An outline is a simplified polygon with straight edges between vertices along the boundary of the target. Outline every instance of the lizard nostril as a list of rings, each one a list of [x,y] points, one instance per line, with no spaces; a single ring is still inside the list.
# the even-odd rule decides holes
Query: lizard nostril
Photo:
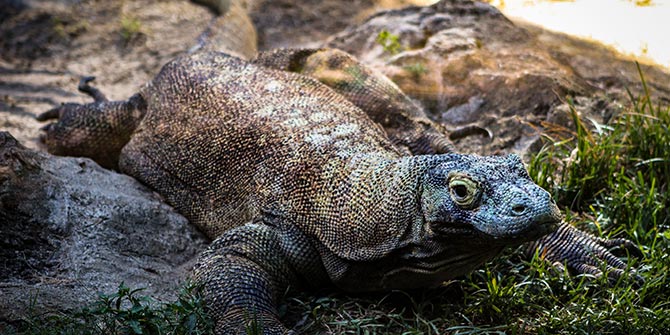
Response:
[[[521,204],[517,204],[512,207],[512,210],[515,215],[520,215],[526,212],[526,208],[527,207]]]

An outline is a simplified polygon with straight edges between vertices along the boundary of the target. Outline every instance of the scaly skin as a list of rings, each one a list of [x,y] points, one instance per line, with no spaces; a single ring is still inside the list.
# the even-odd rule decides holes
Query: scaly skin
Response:
[[[454,152],[454,148],[448,138],[446,129],[428,118],[421,107],[404,94],[393,82],[381,74],[359,63],[353,56],[336,49],[282,49],[259,54],[252,62],[266,67],[298,73],[314,78],[331,88],[361,109],[374,121],[382,126],[393,143],[400,149],[412,154],[430,154]]]
[[[213,18],[208,27],[199,37],[195,45],[189,49],[190,53],[196,52],[215,51],[228,53],[244,59],[249,59],[253,57],[257,54],[257,35],[251,19],[246,11],[247,1],[243,0],[191,0],[195,2],[207,7],[218,15]]]
[[[44,119],[61,117],[54,125],[46,127],[44,140],[50,150],[63,154],[89,153],[105,148],[100,138],[110,138],[109,124],[121,124],[125,135],[128,123],[138,125],[118,157],[118,168],[155,189],[173,206],[215,241],[200,259],[194,273],[211,308],[218,334],[239,334],[254,320],[261,323],[266,334],[280,334],[288,331],[277,319],[276,303],[287,290],[310,286],[334,285],[346,291],[363,291],[434,286],[470,271],[507,247],[535,240],[555,229],[561,217],[548,193],[532,183],[518,156],[486,157],[454,154],[410,155],[441,147],[429,142],[429,146],[391,140],[379,123],[390,127],[389,134],[406,132],[417,141],[425,141],[414,126],[424,126],[422,114],[412,111],[397,88],[350,57],[337,51],[281,51],[276,62],[266,55],[251,63],[221,53],[200,53],[175,59],[136,95],[126,102],[67,105],[45,114]],[[329,61],[317,58],[314,72],[318,80],[280,66],[285,54],[307,55],[305,65],[313,55],[337,58],[330,64],[341,64],[345,73],[337,78],[350,79],[352,65],[366,74],[364,82],[382,83],[382,89],[363,89],[368,99],[360,98],[339,81],[324,80],[319,65]],[[552,249],[545,255],[553,261],[575,260],[578,269],[594,238],[582,232],[578,239],[555,234],[543,239]],[[411,122],[409,126],[384,121],[381,115]],[[609,259],[607,251],[596,250],[592,259]],[[81,148],[73,148],[68,139],[74,135]],[[116,150],[108,150],[103,161],[111,160]],[[386,115],[379,110],[378,101],[385,101]],[[337,65],[326,70],[337,72]],[[563,232],[574,228],[563,226]]]

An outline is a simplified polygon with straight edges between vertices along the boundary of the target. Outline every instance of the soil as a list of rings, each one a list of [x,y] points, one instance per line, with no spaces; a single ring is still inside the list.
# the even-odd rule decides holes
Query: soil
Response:
[[[124,1],[72,0],[0,0],[0,78],[0,130],[7,130],[28,148],[40,149],[39,128],[43,125],[35,120],[36,115],[65,102],[87,103],[91,99],[76,91],[77,84],[82,76],[96,76],[94,84],[112,100],[126,99],[157,73],[162,65],[192,46],[214,16],[210,10],[186,0],[128,0]],[[259,50],[287,47],[313,47],[322,45],[345,28],[364,22],[368,16],[380,10],[430,2],[425,0],[355,0],[346,2],[310,0],[258,0],[249,2],[250,15],[258,31]],[[525,24],[516,23],[547,50],[551,50],[551,57],[569,66],[592,86],[607,92],[618,92],[624,97],[627,85],[640,82],[630,60],[616,55],[613,50]],[[663,101],[670,98],[670,74],[661,68],[649,66],[644,68],[649,84]],[[495,148],[487,148],[488,142],[475,139],[476,145],[470,140],[455,143],[458,148],[468,152],[490,153],[514,146],[516,142],[500,141]],[[448,106],[432,103],[444,111],[472,102],[466,99],[452,99]],[[441,111],[429,110],[438,121]],[[504,126],[478,122],[485,126]],[[395,80],[403,80],[386,71]],[[431,109],[431,101],[423,101]],[[493,129],[500,134],[505,129]]]
[[[188,48],[203,30],[213,15],[206,9],[185,1],[88,1],[84,2],[64,0],[55,1],[25,2],[2,0],[0,6],[14,8],[0,24],[0,129],[7,130],[27,147],[38,148],[38,137],[41,124],[34,120],[34,116],[64,102],[89,102],[88,98],[76,92],[76,87],[80,77],[91,75],[97,77],[95,84],[111,99],[125,99],[135,92],[156,73],[162,65]],[[138,22],[136,29],[123,28],[133,22]]]
[[[29,148],[39,149],[39,129],[42,125],[34,119],[36,115],[64,102],[89,102],[89,98],[75,91],[82,76],[96,76],[94,84],[112,100],[126,99],[154,76],[162,65],[192,46],[214,16],[212,12],[201,6],[184,0],[82,1],[76,0],[0,0],[0,74],[0,130],[6,130]],[[250,13],[259,33],[259,50],[281,47],[317,46],[327,37],[364,18],[379,9],[398,7],[416,2],[409,0],[354,0],[343,6],[341,1],[322,1],[318,0],[298,1],[283,0],[277,1],[264,0],[254,2]]]

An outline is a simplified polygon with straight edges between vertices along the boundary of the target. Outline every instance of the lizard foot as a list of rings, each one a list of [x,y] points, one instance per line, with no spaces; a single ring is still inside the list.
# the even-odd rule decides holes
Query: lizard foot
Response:
[[[84,105],[73,103],[66,103],[40,114],[35,118],[39,121],[46,121],[55,119],[57,120],[66,116],[66,114],[75,113],[77,109]],[[95,102],[104,102],[108,100],[104,94],[98,89],[90,85],[90,82],[95,80],[95,77],[91,76],[83,76],[78,85],[78,89],[79,91],[88,95],[93,98]],[[49,124],[41,129],[47,131],[50,124]]]
[[[78,86],[78,90],[83,93],[85,93],[93,98],[95,102],[109,101],[108,100],[105,95],[98,89],[94,87],[89,84],[90,82],[95,80],[95,76],[86,76],[82,77]]]
[[[474,125],[465,126],[460,128],[454,129],[449,131],[449,139],[452,141],[475,135],[479,135],[488,138],[491,142],[493,139],[493,134],[490,129]]]
[[[40,114],[36,118],[37,120],[42,122],[52,120],[65,120],[73,114],[81,113],[81,109],[82,109],[89,104],[84,105],[76,103],[66,103]],[[108,101],[105,95],[98,89],[88,84],[96,78],[92,76],[83,76],[78,85],[78,89],[79,91],[88,95],[94,99],[94,102],[104,102]],[[40,128],[48,133],[54,124],[52,123]]]
[[[115,168],[118,162],[118,157],[122,147],[127,143],[134,129],[142,118],[146,109],[146,103],[138,93],[126,101],[109,101],[100,90],[90,85],[95,77],[83,77],[78,86],[78,90],[93,98],[94,102],[85,104],[73,103],[66,103],[51,109],[37,116],[37,121],[53,121],[41,128],[42,132],[39,139],[50,153],[58,155],[81,156],[92,158],[102,166],[109,168]]]
[[[291,271],[291,267],[283,253],[273,251],[280,250],[280,238],[276,231],[266,226],[251,223],[228,231],[213,241],[207,249],[203,252],[194,268],[194,278],[200,285],[203,298],[209,308],[209,315],[215,323],[215,334],[258,334],[269,335],[290,334],[289,330],[279,321],[276,307],[278,299],[288,290],[288,283],[295,279]]]
[[[627,278],[631,280],[638,286],[644,282],[643,277],[637,274],[635,270],[630,268],[618,257],[614,253],[624,250],[630,255],[641,258],[642,252],[633,242],[623,238],[609,239],[600,238],[579,230],[564,222],[556,231],[531,244],[528,252],[532,253],[536,252],[558,269],[565,270],[565,266],[578,274],[589,274],[599,277],[603,275],[603,264],[610,282],[615,282],[623,278]]]
[[[87,137],[85,133],[85,123],[82,116],[94,113],[96,109],[94,105],[90,104],[66,103],[51,109],[37,116],[37,121],[48,121],[55,120],[55,122],[51,122],[40,128],[42,132],[39,137],[40,142],[45,145],[48,151],[53,154],[60,155],[76,155],[77,149]]]
[[[219,335],[233,335],[252,334],[275,335],[291,335],[296,333],[282,325],[280,321],[273,316],[267,313],[249,315],[238,309],[236,310],[231,310],[218,320],[215,325],[214,334]]]

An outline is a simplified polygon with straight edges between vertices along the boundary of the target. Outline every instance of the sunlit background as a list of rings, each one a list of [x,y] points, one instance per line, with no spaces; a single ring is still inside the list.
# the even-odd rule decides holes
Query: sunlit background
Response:
[[[523,20],[552,30],[595,40],[615,48],[625,54],[633,56],[643,62],[652,62],[663,65],[666,69],[670,69],[670,0],[489,0],[488,2],[494,5],[509,17]],[[424,0],[425,3],[433,3],[438,1]]]

